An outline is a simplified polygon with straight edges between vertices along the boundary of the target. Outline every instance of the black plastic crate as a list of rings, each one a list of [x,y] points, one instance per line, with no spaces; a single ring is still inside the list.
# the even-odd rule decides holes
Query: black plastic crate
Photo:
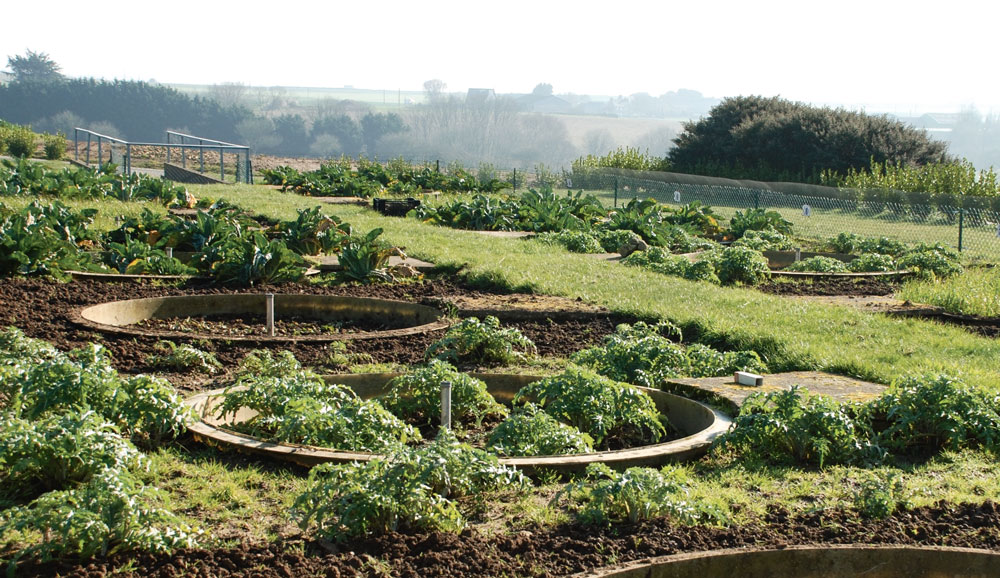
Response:
[[[373,209],[386,216],[405,216],[411,210],[420,206],[421,201],[413,198],[408,198],[404,200],[375,198],[373,201]]]

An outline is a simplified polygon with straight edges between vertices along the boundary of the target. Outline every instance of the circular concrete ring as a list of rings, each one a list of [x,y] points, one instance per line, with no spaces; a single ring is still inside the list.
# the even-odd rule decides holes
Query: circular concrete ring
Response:
[[[680,554],[649,559],[574,575],[577,578],[703,578],[709,576],[738,576],[742,578],[769,578],[777,576],[800,578],[838,578],[846,576],[863,576],[867,578],[978,578],[997,575],[1000,567],[1000,553],[988,550],[942,547],[847,545],[827,545],[823,546],[797,546],[776,550],[748,550],[732,549]]]
[[[448,328],[443,312],[428,306],[405,302],[388,300],[320,295],[276,294],[274,301],[275,317],[301,317],[326,322],[349,320],[377,320],[392,319],[403,327],[391,330],[269,337],[263,334],[263,324],[260,336],[232,336],[162,330],[147,330],[133,325],[141,320],[195,317],[199,316],[254,313],[264,317],[266,302],[265,294],[246,293],[158,297],[111,302],[82,308],[74,312],[71,317],[74,322],[99,331],[124,334],[170,338],[240,341],[297,342],[323,342],[385,338],[420,334]]]
[[[500,458],[501,463],[517,467],[529,473],[538,469],[572,472],[583,471],[589,464],[601,462],[620,469],[635,466],[660,466],[666,463],[694,459],[704,454],[715,438],[728,430],[731,420],[725,415],[699,402],[655,389],[638,387],[652,398],[658,409],[685,437],[667,442],[628,449],[568,455],[517,457]],[[270,442],[224,429],[228,423],[246,420],[255,414],[245,409],[229,420],[223,420],[214,415],[214,408],[222,399],[224,388],[193,395],[185,401],[200,419],[188,428],[199,439],[213,445],[241,450],[295,462],[307,466],[328,462],[368,461],[379,454],[343,451],[311,446]],[[388,382],[399,374],[325,375],[326,381],[348,385],[363,398],[378,397],[388,392]],[[522,387],[541,378],[537,376],[482,374],[472,375],[486,382],[488,390],[500,403],[508,403]]]

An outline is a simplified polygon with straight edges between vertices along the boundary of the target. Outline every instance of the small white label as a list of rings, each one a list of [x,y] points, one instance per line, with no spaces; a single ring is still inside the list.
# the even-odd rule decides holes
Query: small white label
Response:
[[[803,215],[807,217],[811,216],[811,207],[807,204],[806,204],[802,206]]]
[[[566,184],[567,188],[571,188],[573,186],[572,184],[572,180],[569,178],[566,179]]]
[[[681,192],[679,191],[674,191],[674,202],[681,202]]]

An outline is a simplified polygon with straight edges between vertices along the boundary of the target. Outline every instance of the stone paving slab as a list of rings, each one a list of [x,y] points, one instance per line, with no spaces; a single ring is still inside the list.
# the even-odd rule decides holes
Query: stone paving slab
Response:
[[[732,376],[705,378],[670,378],[664,386],[665,390],[719,403],[726,410],[736,413],[749,395],[755,392],[769,392],[787,390],[793,385],[799,385],[808,389],[810,393],[827,395],[841,402],[865,401],[877,397],[886,389],[885,385],[854,379],[849,377],[814,371],[799,371],[764,375],[763,386],[744,386],[737,384]]]

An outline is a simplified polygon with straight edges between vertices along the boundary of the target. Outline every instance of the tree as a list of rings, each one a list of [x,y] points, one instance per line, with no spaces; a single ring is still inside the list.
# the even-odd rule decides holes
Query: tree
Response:
[[[314,122],[311,131],[311,135],[315,143],[323,135],[335,138],[338,147],[338,151],[348,156],[356,157],[361,155],[364,142],[360,125],[350,116],[346,114],[320,117]],[[329,139],[323,139],[329,145]]]
[[[407,128],[402,119],[398,114],[392,113],[370,113],[361,118],[361,127],[365,145],[365,151],[368,156],[374,157],[378,154],[376,147],[379,140],[388,135],[404,132]]]
[[[242,105],[248,90],[248,86],[242,83],[226,82],[228,83],[216,84],[212,85],[209,89],[209,97],[225,108]]]
[[[14,77],[14,83],[47,83],[62,82],[64,78],[60,71],[60,66],[53,61],[46,53],[27,51],[25,55],[8,57],[8,66]]]
[[[441,99],[444,95],[444,91],[447,86],[445,82],[439,79],[432,79],[425,82],[423,86],[429,102],[433,102]]]
[[[948,161],[947,144],[931,139],[925,132],[883,115],[877,116],[841,109],[820,108],[772,97],[749,96],[728,98],[712,108],[708,117],[684,124],[669,157],[675,171],[716,176],[774,181],[789,180],[817,183],[823,169],[845,174],[851,169],[863,171],[870,169],[871,162],[910,165],[920,165]]]
[[[533,88],[532,94],[536,96],[552,96],[553,92],[553,88],[552,84],[548,83],[539,83]]]

